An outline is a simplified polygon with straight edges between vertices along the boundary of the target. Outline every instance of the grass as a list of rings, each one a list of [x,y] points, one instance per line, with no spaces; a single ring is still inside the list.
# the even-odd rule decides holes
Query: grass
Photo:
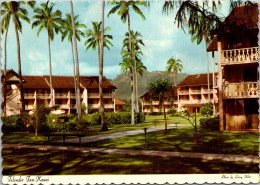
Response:
[[[144,134],[141,134],[133,136],[129,136],[100,141],[91,143],[88,143],[84,146],[99,147],[117,148],[134,149],[162,150],[170,151],[189,152],[217,153],[233,154],[258,155],[259,149],[259,133],[252,133],[226,132],[213,131],[209,130],[202,129],[198,129],[198,144],[193,144],[193,127],[180,127],[169,129],[167,135],[163,134],[163,131],[160,131],[147,133],[147,149],[145,146],[145,141]]]
[[[231,173],[258,173],[259,171],[258,164],[235,162],[210,161],[198,159],[176,158],[166,158],[142,156],[115,155],[94,153],[85,153],[65,151],[43,151],[24,149],[17,150],[7,149],[3,149],[2,152],[3,161],[2,165],[3,169],[3,175],[63,175],[70,174],[68,175],[93,174],[200,174]]]

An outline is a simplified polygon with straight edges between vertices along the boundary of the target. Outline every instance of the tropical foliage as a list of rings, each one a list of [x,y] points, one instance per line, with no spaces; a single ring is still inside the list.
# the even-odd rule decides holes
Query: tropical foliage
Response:
[[[51,57],[51,51],[50,40],[53,41],[54,37],[54,33],[57,34],[61,31],[61,27],[63,23],[63,21],[61,17],[62,15],[61,11],[59,10],[54,11],[53,8],[55,4],[53,3],[45,2],[47,3],[41,3],[40,6],[42,8],[37,8],[34,10],[35,16],[34,14],[33,18],[36,19],[32,24],[32,29],[35,27],[39,27],[37,34],[38,37],[43,28],[47,30],[48,41],[49,55],[49,62],[50,80],[50,84],[51,100],[50,105],[52,106],[54,105],[52,79]]]
[[[183,67],[182,64],[179,63],[182,62],[180,59],[174,59],[172,56],[167,62],[168,66],[166,68],[167,72],[170,73],[171,73],[172,70],[174,74],[174,85],[177,85],[176,82],[177,73],[182,71]]]
[[[149,90],[151,91],[151,96],[154,97],[154,96],[158,97],[159,101],[159,107],[161,107],[162,105],[164,118],[165,124],[165,129],[164,134],[167,134],[167,128],[166,113],[164,103],[164,99],[163,101],[166,92],[172,91],[172,84],[169,80],[165,79],[158,79],[160,80],[155,80],[154,82],[149,84],[148,89]]]

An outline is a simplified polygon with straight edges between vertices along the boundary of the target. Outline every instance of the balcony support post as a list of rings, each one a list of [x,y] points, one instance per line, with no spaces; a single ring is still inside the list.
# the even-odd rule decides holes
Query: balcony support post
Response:
[[[214,64],[215,66],[214,55],[214,51],[212,51],[212,75],[213,89],[213,114],[214,116],[216,112],[215,107],[215,98],[214,94],[215,82],[215,71]]]
[[[223,96],[222,81],[223,83],[222,76],[223,78],[222,73],[222,64],[221,66],[222,60],[222,55],[221,57],[222,53],[221,42],[219,41],[217,42],[218,54],[218,80],[219,96],[219,117],[220,127],[220,131],[223,131],[224,129],[223,116],[224,118],[223,111],[224,113],[223,108],[223,98],[222,98]]]

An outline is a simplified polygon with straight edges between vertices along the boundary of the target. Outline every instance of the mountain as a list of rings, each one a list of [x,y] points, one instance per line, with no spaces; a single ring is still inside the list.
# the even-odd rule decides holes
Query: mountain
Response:
[[[146,93],[147,89],[149,83],[151,83],[155,80],[160,78],[167,79],[169,79],[173,84],[173,74],[168,75],[170,74],[169,73],[165,71],[155,71],[151,72],[145,71],[144,72],[143,76],[138,75],[138,93],[139,97]],[[129,100],[130,100],[131,96],[130,95],[130,84],[131,86],[130,76],[127,75],[123,73],[122,73],[110,82],[117,87],[116,92],[116,98],[119,99],[124,100],[122,99]],[[184,80],[188,74],[184,73],[178,73],[177,76],[177,84],[178,84]]]

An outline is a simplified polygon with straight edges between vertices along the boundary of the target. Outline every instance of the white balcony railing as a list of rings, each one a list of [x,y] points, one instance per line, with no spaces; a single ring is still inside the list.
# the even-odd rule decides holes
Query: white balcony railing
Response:
[[[37,98],[44,99],[50,99],[50,94],[36,94],[37,96]]]
[[[180,90],[179,93],[179,95],[188,95],[189,94],[189,90]]]
[[[203,89],[202,92],[204,94],[208,93],[208,89]],[[212,94],[213,93],[213,89],[210,89],[210,93]]]
[[[89,93],[88,96],[88,98],[99,98],[99,93]],[[112,98],[112,93],[103,93],[103,98]]]
[[[25,99],[34,99],[35,98],[35,94],[33,93],[25,93],[24,96]]]
[[[201,90],[190,90],[190,94],[200,94],[201,92]]]
[[[223,50],[221,54],[222,58],[222,64],[232,64],[243,63],[254,62],[258,62],[259,57],[258,48],[259,47],[252,47],[248,48],[235,49],[229,50]]]
[[[247,82],[243,83],[232,83],[223,85],[223,97],[226,98],[244,98],[249,97],[247,98],[254,97],[259,97],[259,84],[256,82]]]
[[[55,93],[55,98],[67,98],[68,94],[66,93]]]

